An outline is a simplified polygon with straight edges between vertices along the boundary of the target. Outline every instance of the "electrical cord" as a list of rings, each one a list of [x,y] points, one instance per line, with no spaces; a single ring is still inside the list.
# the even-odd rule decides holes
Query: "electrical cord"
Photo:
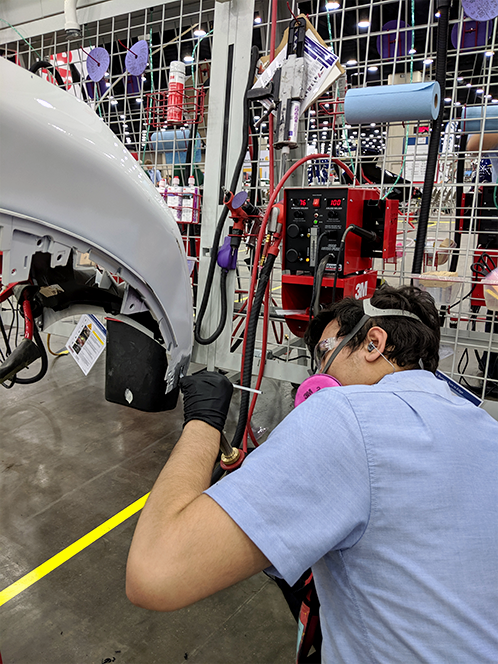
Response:
[[[313,282],[312,293],[309,310],[309,321],[311,322],[313,316],[316,315],[315,310],[315,300],[317,289],[316,290],[317,276],[321,265],[323,261],[323,258],[319,265],[318,262],[320,253],[321,243],[324,237],[328,235],[328,231],[323,231],[317,239],[317,243],[314,260],[314,278]],[[318,290],[318,293],[321,288],[321,279],[320,282],[320,287]],[[328,258],[329,255],[325,257]]]
[[[207,338],[202,337],[201,332],[201,326],[205,314],[211,291],[217,259],[217,254],[223,229],[228,213],[228,207],[224,205],[216,227],[211,250],[210,262],[202,299],[201,304],[196,319],[194,331],[194,335],[196,342],[202,345],[207,345],[213,342],[219,335],[223,329],[226,321],[226,305],[225,308],[225,318],[220,317],[220,321],[216,329],[217,335],[212,334]],[[230,187],[232,193],[236,188],[245,158],[249,139],[249,103],[247,94],[253,85],[256,67],[259,57],[259,50],[255,45],[251,51],[251,60],[246,88],[244,98],[243,123],[243,133],[241,149],[234,170]]]
[[[47,336],[47,348],[49,353],[54,356],[61,356],[68,355],[69,351],[65,348],[60,349],[62,350],[56,351],[57,352],[51,350],[50,343],[50,339],[51,335],[49,333]]]
[[[426,169],[418,224],[416,241],[412,266],[412,274],[420,274],[422,267],[432,195],[438,156],[444,110],[444,105],[441,102],[437,119],[433,121],[429,145]],[[437,36],[436,63],[436,73],[435,80],[439,83],[441,90],[441,97],[445,98],[446,75],[449,29],[449,17],[451,0],[438,0],[437,4],[440,15]]]
[[[340,271],[340,263],[344,250],[345,243],[348,233],[354,229],[353,224],[347,227],[342,236],[336,260],[336,264],[334,274],[334,280],[333,284],[331,304],[335,304],[336,289],[339,271]]]
[[[16,376],[16,382],[23,385],[35,383],[39,381],[44,377],[47,372],[48,368],[48,357],[40,334],[38,328],[35,323],[33,326],[33,335],[37,346],[41,354],[41,367],[38,373],[34,376],[27,378],[21,378],[18,376]]]
[[[323,279],[328,262],[332,258],[332,254],[329,253],[324,256],[320,262],[316,271],[313,283],[312,300],[311,300],[309,321],[319,313],[319,302]]]

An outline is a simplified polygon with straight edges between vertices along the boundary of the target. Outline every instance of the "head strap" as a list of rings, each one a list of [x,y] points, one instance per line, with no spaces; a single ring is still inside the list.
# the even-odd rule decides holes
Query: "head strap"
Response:
[[[405,317],[414,319],[422,323],[422,320],[416,315],[408,311],[399,309],[381,309],[372,305],[370,299],[363,300],[364,315],[350,333],[344,337],[340,344],[336,347],[321,373],[326,373],[334,360],[342,349],[364,325],[370,318],[394,316]]]
[[[422,323],[422,321],[417,315],[405,310],[397,309],[381,309],[376,307],[372,305],[370,299],[365,299],[367,300],[363,300],[363,306],[365,314],[371,317],[380,317],[395,316],[406,317],[414,319]]]

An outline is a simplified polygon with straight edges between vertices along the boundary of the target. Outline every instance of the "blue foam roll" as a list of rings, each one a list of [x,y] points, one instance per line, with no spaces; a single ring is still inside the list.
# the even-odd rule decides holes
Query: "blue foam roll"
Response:
[[[349,89],[345,97],[344,109],[346,122],[350,124],[368,124],[374,122],[398,122],[436,119],[439,113],[440,101],[440,85],[436,82],[426,82],[422,83],[416,83]]]
[[[462,131],[465,133],[479,133],[482,131],[498,132],[498,104],[488,104],[485,109],[483,105],[466,107],[462,110]],[[487,119],[483,122],[484,116]],[[481,128],[484,123],[484,129]]]
[[[185,163],[188,145],[188,141],[190,137],[190,129],[165,130],[158,132],[152,134],[149,140],[150,150],[156,149],[161,152],[165,152],[166,164],[177,163]],[[200,137],[198,133],[195,142],[193,158],[194,163],[198,163],[201,159]]]

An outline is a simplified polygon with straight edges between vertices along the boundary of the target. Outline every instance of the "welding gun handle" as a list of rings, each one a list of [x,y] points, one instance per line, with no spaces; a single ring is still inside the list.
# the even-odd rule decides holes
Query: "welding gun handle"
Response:
[[[228,456],[232,454],[233,449],[232,447],[225,436],[224,433],[221,433],[220,446],[221,451],[223,455]]]
[[[236,467],[235,464],[239,465],[239,460],[241,461],[243,457],[240,449],[232,447],[226,438],[222,431],[220,440],[221,458],[222,466],[226,468],[230,468],[230,466]]]

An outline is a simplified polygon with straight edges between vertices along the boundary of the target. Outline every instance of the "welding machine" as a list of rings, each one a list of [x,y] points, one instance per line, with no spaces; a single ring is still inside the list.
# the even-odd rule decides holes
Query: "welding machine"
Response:
[[[320,303],[325,305],[348,296],[360,299],[371,297],[376,287],[377,272],[372,269],[373,258],[389,259],[395,257],[398,208],[398,200],[380,199],[378,190],[372,188],[352,187],[316,187],[312,188],[286,188],[284,197],[285,231],[282,258],[282,305],[286,315],[286,323],[293,334],[302,337],[309,322],[311,302],[318,266],[328,256],[320,282]],[[343,241],[348,226],[354,226],[355,233],[348,233]]]

